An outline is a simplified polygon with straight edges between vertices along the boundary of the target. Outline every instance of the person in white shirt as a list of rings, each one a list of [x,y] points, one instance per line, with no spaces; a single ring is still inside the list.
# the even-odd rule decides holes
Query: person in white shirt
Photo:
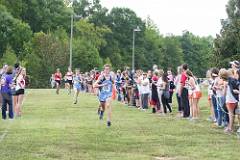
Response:
[[[178,94],[181,86],[180,80],[181,81],[182,68],[180,65],[177,69],[178,74],[175,79],[175,83],[174,81],[176,88],[176,94],[178,105],[178,115],[176,116],[183,116],[183,109],[181,103],[181,98]]]
[[[147,79],[147,74],[145,73],[143,73],[143,78],[141,83],[141,87],[142,99],[141,97],[142,102],[142,106],[143,110],[149,109],[148,108],[148,104],[150,103],[148,103],[150,91],[150,83],[148,77]]]
[[[73,87],[73,73],[70,67],[69,66],[68,71],[65,76],[66,80],[66,84],[65,82],[66,86],[66,88],[68,91],[69,96],[71,93],[71,91]]]
[[[16,116],[21,116],[22,114],[22,107],[24,98],[25,90],[26,83],[25,80],[26,74],[26,70],[25,68],[21,68],[18,75],[17,75],[16,79],[16,83],[15,90],[16,90],[15,97],[16,101],[15,110]]]
[[[162,70],[157,71],[159,72],[159,78],[157,83],[158,91],[158,95],[160,108],[160,112],[163,112],[162,99],[163,89],[162,91],[163,82],[162,77],[164,73],[164,71]]]

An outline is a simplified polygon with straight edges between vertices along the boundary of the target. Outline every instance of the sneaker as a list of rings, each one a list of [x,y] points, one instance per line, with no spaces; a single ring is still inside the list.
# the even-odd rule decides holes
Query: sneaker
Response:
[[[77,100],[75,100],[74,104],[77,104]]]
[[[234,132],[228,128],[227,127],[224,131],[225,134],[228,134],[230,135]]]
[[[211,116],[207,118],[207,121],[212,122],[214,122],[214,120]]]
[[[107,123],[108,128],[109,127],[111,126],[111,122],[109,120]]]
[[[237,136],[239,140],[240,138],[240,127],[237,131]]]

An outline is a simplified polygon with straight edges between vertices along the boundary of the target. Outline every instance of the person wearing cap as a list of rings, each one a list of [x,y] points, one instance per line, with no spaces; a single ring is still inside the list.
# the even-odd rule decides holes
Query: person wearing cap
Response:
[[[235,70],[239,70],[240,68],[240,62],[236,60],[235,60],[231,62],[230,61],[231,67],[231,68]]]
[[[237,76],[237,71],[240,70],[240,62],[236,60],[235,60],[231,62],[230,61],[231,69],[233,69],[234,75],[235,76]]]
[[[240,89],[239,76],[239,75],[236,71],[236,75],[234,75],[234,69],[230,69],[226,71],[227,79],[226,78],[227,83],[226,96],[226,106],[228,111],[229,119],[228,127],[223,131],[228,134],[229,134],[233,133],[233,129],[235,113],[234,113],[236,108],[237,108],[239,100],[239,96],[240,92],[239,87]]]

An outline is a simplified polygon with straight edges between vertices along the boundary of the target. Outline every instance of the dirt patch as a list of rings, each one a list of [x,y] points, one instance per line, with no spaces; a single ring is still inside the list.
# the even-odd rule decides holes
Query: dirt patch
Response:
[[[177,158],[172,158],[174,157],[170,158],[172,157],[156,157],[153,159],[158,160],[177,160]]]
[[[185,160],[188,158],[184,157],[154,157],[154,160]]]

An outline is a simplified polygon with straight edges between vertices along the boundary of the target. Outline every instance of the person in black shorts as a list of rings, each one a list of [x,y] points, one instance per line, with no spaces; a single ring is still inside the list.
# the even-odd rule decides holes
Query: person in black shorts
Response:
[[[65,75],[65,86],[68,91],[69,96],[71,93],[71,91],[73,87],[73,73],[70,67],[69,66],[68,71]]]
[[[57,88],[56,93],[59,94],[60,87],[62,78],[62,73],[61,75],[60,69],[57,69],[56,74],[55,72],[54,77],[56,84],[56,90]]]
[[[16,106],[14,106],[15,110],[16,116],[21,116],[22,114],[22,108],[25,91],[26,83],[25,77],[26,79],[26,70],[25,68],[21,68],[20,71],[19,75],[16,78],[16,83],[15,90],[16,88],[15,96],[17,101],[16,102]]]

